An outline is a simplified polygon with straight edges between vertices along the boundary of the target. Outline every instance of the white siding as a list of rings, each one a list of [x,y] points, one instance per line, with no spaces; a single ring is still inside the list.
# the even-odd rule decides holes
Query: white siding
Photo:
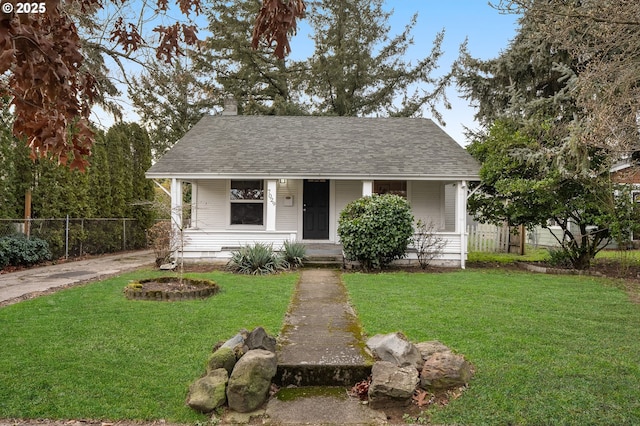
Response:
[[[196,222],[192,224],[192,228],[214,230],[224,230],[227,226],[227,221],[229,204],[227,190],[227,181],[223,180],[196,181],[197,188],[197,198],[194,207],[197,209]]]
[[[416,221],[420,219],[427,223],[432,220],[437,230],[442,230],[445,226],[445,221],[443,205],[444,202],[443,197],[442,182],[420,181],[410,181],[409,200]]]
[[[250,245],[259,242],[271,244],[275,250],[281,250],[282,246],[285,241],[295,241],[297,236],[296,232],[286,233],[288,232],[262,231],[258,232],[245,230],[241,231],[215,231],[190,229],[185,231],[183,254],[185,259],[203,261],[217,259],[222,259],[230,257],[231,251],[246,245]]]
[[[337,233],[337,225],[339,221],[340,214],[347,204],[362,197],[363,185],[362,181],[358,180],[351,181],[337,180],[335,183],[335,219],[336,223],[334,241],[339,241]]]
[[[298,196],[298,189],[302,182],[298,180],[294,180],[288,179],[286,183],[277,183],[277,196],[276,219],[276,231],[290,231],[295,232],[298,228],[298,222],[299,212],[301,205],[301,201]],[[293,206],[289,207],[284,205],[286,196],[290,196],[293,197]]]

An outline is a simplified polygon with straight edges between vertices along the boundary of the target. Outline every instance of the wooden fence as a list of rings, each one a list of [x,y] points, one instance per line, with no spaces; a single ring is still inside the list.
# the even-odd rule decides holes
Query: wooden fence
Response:
[[[509,248],[510,236],[509,227],[505,226],[498,227],[500,226],[481,224],[467,225],[468,239],[468,251],[493,252],[508,252]]]

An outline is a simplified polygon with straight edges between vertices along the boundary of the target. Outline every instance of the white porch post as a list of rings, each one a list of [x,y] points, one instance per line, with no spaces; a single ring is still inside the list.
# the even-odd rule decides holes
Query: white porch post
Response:
[[[171,181],[171,210],[170,214],[171,218],[171,226],[173,231],[172,239],[179,238],[180,232],[183,227],[183,218],[182,214],[183,206],[183,201],[182,180],[173,178]],[[172,247],[180,247],[180,245],[176,241],[172,241]],[[174,261],[178,261],[177,253],[175,253]],[[182,247],[179,249],[182,250]]]
[[[363,184],[362,191],[362,195],[363,197],[367,196],[371,196],[373,193],[373,181],[363,181],[362,184]]]
[[[458,182],[456,194],[456,221],[455,232],[460,235],[460,254],[461,258],[460,263],[461,268],[465,270],[467,248],[466,227],[467,205],[467,183],[465,180]]]
[[[267,183],[266,224],[266,231],[276,231],[276,216],[277,194],[277,180],[268,180]]]
[[[171,181],[171,212],[172,226],[178,229],[182,228],[183,224],[182,219],[182,207],[183,209],[182,201],[183,197],[182,184],[182,180],[173,178]]]

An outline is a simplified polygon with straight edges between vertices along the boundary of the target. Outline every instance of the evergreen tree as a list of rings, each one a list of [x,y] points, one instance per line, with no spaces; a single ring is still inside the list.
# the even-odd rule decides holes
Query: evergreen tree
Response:
[[[132,157],[132,175],[131,208],[128,216],[137,219],[144,229],[151,227],[155,219],[155,215],[151,205],[154,199],[154,189],[152,181],[145,178],[145,172],[152,166],[151,155],[151,144],[149,135],[142,127],[135,123],[130,123],[129,129]]]
[[[213,0],[208,7],[206,14],[209,20],[209,30],[211,34],[204,42],[197,60],[197,69],[212,76],[220,90],[226,95],[232,95],[238,103],[238,113],[246,115],[254,114],[267,115],[300,115],[305,113],[298,96],[297,87],[301,70],[300,64],[275,57],[272,48],[262,45],[252,48],[251,43],[255,17],[261,9],[261,2],[253,0]]]
[[[511,225],[548,226],[550,218],[562,229],[561,234],[554,234],[573,266],[580,269],[589,268],[589,262],[610,240],[612,231],[624,216],[628,216],[620,206],[629,204],[614,196],[614,187],[610,180],[610,152],[604,149],[577,143],[572,130],[583,117],[575,96],[576,82],[580,71],[575,58],[557,45],[549,42],[537,21],[531,19],[525,14],[518,34],[507,50],[494,60],[482,61],[472,58],[463,50],[456,76],[467,97],[478,105],[477,117],[484,126],[484,131],[476,133],[468,151],[482,163],[481,173],[482,188],[469,199],[469,207],[480,220],[496,223],[506,221]]]
[[[109,168],[109,186],[111,197],[110,217],[126,217],[129,212],[129,205],[132,199],[132,173],[133,167],[131,146],[129,140],[130,134],[128,125],[124,123],[120,123],[112,126],[107,132],[105,136],[105,142]]]
[[[136,111],[140,116],[143,124],[149,131],[152,144],[152,151],[155,158],[159,158],[163,154],[189,130],[205,113],[210,113],[219,101],[220,96],[217,90],[211,84],[204,81],[202,75],[191,66],[191,61],[184,61],[185,65],[177,60],[174,65],[153,61],[141,76],[132,78],[132,83],[129,93]]]
[[[580,115],[571,128],[571,137],[579,144],[604,147],[616,155],[640,149],[640,134],[638,130],[638,118],[640,114],[640,58],[638,54],[640,47],[640,2],[627,0],[572,1],[558,0],[501,0],[497,7],[502,11],[522,14],[539,27],[540,37],[571,53],[576,60],[580,71],[575,84],[576,103],[581,109]]]
[[[14,218],[18,217],[17,194],[17,189],[15,186],[15,161],[19,153],[15,151],[17,147],[16,140],[11,131],[12,127],[12,116],[9,111],[7,98],[0,98],[1,105],[0,116],[0,218]]]
[[[109,160],[107,149],[106,137],[104,131],[96,130],[96,136],[92,150],[92,158],[90,166],[87,171],[89,178],[89,185],[93,203],[92,217],[107,218],[113,217],[112,212],[112,192],[110,186],[111,182]]]
[[[38,158],[32,165],[31,169],[33,174],[32,211],[32,217],[40,219],[57,218],[65,218],[68,214],[70,218],[87,217],[92,214],[92,202],[88,184],[88,177],[86,173],[61,166],[51,159],[45,158]]]
[[[442,53],[441,47],[444,31],[436,36],[430,54],[412,65],[402,58],[413,41],[411,33],[417,21],[417,15],[413,16],[410,22],[400,34],[390,37],[388,22],[391,13],[383,10],[383,0],[327,0],[312,4],[308,19],[313,29],[315,52],[307,63],[308,71],[304,77],[306,94],[310,97],[314,113],[345,116],[360,116],[380,113],[384,115],[407,116],[420,115],[423,107],[428,107],[435,118],[442,119],[435,107],[441,100],[448,106],[444,90],[449,80],[448,76],[437,78],[431,76]],[[393,103],[402,98],[401,106],[397,108]],[[419,90],[413,88],[419,84],[423,87]]]

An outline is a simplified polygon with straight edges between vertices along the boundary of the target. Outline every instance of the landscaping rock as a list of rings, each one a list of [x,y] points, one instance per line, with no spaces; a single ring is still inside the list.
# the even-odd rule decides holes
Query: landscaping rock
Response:
[[[434,354],[440,352],[451,352],[450,348],[438,341],[431,341],[427,342],[423,342],[415,344],[416,347],[419,351],[421,353],[422,359],[426,361],[429,358]]]
[[[400,405],[408,405],[419,381],[418,372],[413,366],[399,367],[392,362],[382,361],[377,361],[372,368],[372,380],[368,392],[369,404],[373,409],[377,409]]]
[[[247,346],[248,350],[263,349],[272,352],[276,353],[276,339],[268,335],[265,330],[261,327],[257,327],[248,335],[245,341],[245,345]]]
[[[213,371],[206,376],[194,382],[190,387],[187,401],[187,405],[193,409],[205,413],[211,412],[216,408],[225,404],[226,400],[226,388],[228,380],[228,374],[224,367]]]
[[[439,390],[456,388],[464,385],[468,383],[472,376],[472,369],[471,364],[466,361],[462,355],[458,355],[450,352],[442,352],[434,354],[426,360],[421,373],[421,387],[428,390]]]
[[[237,362],[229,380],[227,388],[227,394],[228,404],[231,409],[238,412],[249,412],[254,410],[261,406],[265,401],[270,387],[271,381],[276,374],[277,366],[277,361],[275,353],[261,349],[257,349],[249,351]]]
[[[370,338],[366,343],[367,348],[371,351],[372,355],[377,359],[390,362],[400,367],[411,366],[419,370],[423,367],[423,360],[419,350],[400,333],[391,333],[384,335],[376,335]]]
[[[207,365],[207,373],[211,373],[210,372],[220,368],[224,368],[230,376],[236,363],[236,356],[232,348],[226,347],[221,347],[212,354],[209,359]]]
[[[245,340],[243,335],[240,332],[233,337],[225,342],[221,347],[227,347],[233,349],[237,346],[239,345],[243,345]]]

